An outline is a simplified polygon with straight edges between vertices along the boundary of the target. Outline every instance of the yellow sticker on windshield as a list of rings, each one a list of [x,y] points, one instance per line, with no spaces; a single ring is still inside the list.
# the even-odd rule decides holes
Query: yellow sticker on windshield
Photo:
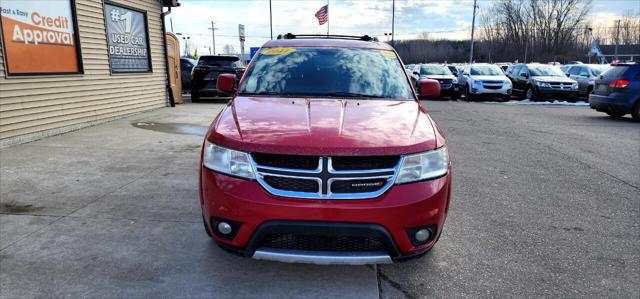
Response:
[[[385,58],[390,59],[396,59],[396,57],[395,53],[391,51],[386,51],[385,50],[381,51],[382,54]]]
[[[289,48],[266,48],[268,49],[264,49],[259,53],[263,54],[268,55],[279,55],[288,54],[296,51],[295,49]]]

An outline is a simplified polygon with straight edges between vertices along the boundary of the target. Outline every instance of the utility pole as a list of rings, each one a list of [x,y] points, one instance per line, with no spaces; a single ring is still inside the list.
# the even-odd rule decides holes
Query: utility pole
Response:
[[[272,41],[273,37],[273,33],[272,20],[272,5],[271,0],[269,0],[269,4],[270,18],[270,38]]]
[[[616,36],[615,49],[615,53],[614,58],[617,62],[618,60],[618,48],[619,40],[620,22],[621,20],[619,19],[614,21],[617,23],[616,28]]]
[[[469,62],[470,64],[473,63],[474,42],[475,20],[476,16],[477,0],[474,0],[473,15],[472,23],[471,40],[470,47]]]
[[[207,29],[211,29],[212,35],[213,51],[213,55],[216,55],[215,38],[215,30],[220,29],[215,27],[215,22],[211,21],[211,27]]]
[[[589,36],[588,41],[589,48],[588,55],[588,63],[591,64],[591,60],[593,44],[592,39],[592,30],[594,30],[590,27],[589,26],[588,31]]]
[[[395,0],[393,0],[392,5],[392,25],[391,40],[391,44],[393,48],[395,45],[394,35],[395,31],[394,32],[395,22]]]
[[[171,32],[173,32],[174,31],[173,26],[172,18],[170,16],[170,24]]]

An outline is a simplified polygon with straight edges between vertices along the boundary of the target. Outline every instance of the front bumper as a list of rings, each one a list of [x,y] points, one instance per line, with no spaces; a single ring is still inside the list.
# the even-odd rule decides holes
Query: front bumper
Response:
[[[578,94],[578,90],[562,89],[547,88],[543,88],[536,85],[536,89],[538,97],[543,98],[554,98],[573,99],[577,98]]]
[[[470,93],[476,96],[499,97],[505,97],[509,96],[510,98],[512,91],[512,89],[510,85],[503,84],[502,87],[498,88],[487,88],[483,85],[476,85],[471,88]]]
[[[373,263],[382,263],[393,260],[401,260],[425,253],[435,244],[442,230],[449,204],[451,173],[437,179],[409,184],[395,185],[385,193],[377,198],[361,200],[317,200],[279,197],[269,194],[256,182],[222,175],[203,168],[201,172],[200,195],[204,218],[211,231],[215,231],[217,219],[225,219],[237,224],[237,229],[233,234],[233,238],[226,238],[214,233],[213,237],[221,247],[246,257],[263,258],[269,256],[273,259],[283,261],[299,261],[321,263],[346,263],[350,264]],[[312,257],[305,260],[304,255],[309,252],[296,252],[293,257],[271,249],[260,247],[265,231],[272,232],[275,222],[283,229],[275,229],[279,233],[291,233],[290,227],[294,226],[301,227],[305,234],[330,235],[337,232],[343,236],[365,236],[374,235],[385,244],[383,252],[369,252],[365,254],[349,252],[342,252],[337,257],[335,252],[313,252]],[[424,244],[414,245],[408,231],[413,228],[427,226],[433,228],[432,237]],[[319,230],[309,223],[328,225]],[[350,225],[359,226],[354,230]]]

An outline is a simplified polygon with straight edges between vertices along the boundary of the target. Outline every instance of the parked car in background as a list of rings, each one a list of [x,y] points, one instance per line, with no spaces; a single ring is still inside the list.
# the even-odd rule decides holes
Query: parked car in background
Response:
[[[505,71],[506,73],[506,71],[509,67],[510,65],[511,67],[512,63],[502,62],[498,63],[495,63],[495,65],[496,65],[502,69],[504,73]]]
[[[497,65],[482,63],[476,63],[464,67],[458,77],[458,83],[467,101],[474,100],[480,98],[498,98],[504,101],[507,101],[511,99],[512,89],[511,81],[507,78],[501,69]]]
[[[518,64],[513,67],[508,75],[513,84],[513,90],[514,94],[530,100],[535,101],[542,99],[555,99],[576,100],[578,92],[578,83],[574,80],[566,76],[558,67],[554,66],[535,63],[529,64]]]
[[[460,68],[454,65],[447,65],[447,69],[448,67],[450,71],[454,76],[458,77]]]
[[[589,103],[591,108],[601,112],[604,112],[613,117],[620,117],[626,114],[630,114],[634,120],[640,122],[640,64],[637,63],[633,64],[620,64],[612,65],[609,69],[605,71],[595,80],[595,84],[593,92],[589,96]]]
[[[228,97],[232,94],[217,92],[216,87],[217,78],[221,74],[227,73],[236,75],[237,80],[240,79],[244,70],[244,65],[240,62],[239,57],[231,56],[203,55],[198,58],[197,64],[193,68],[191,78],[191,98],[192,102],[198,102],[203,97]]]
[[[565,73],[570,78],[578,82],[578,96],[583,96],[587,98],[592,91],[594,87],[594,83],[596,78],[603,72],[607,70],[610,66],[607,64],[600,65],[598,64],[574,64],[576,65],[571,65]]]
[[[446,220],[451,194],[451,165],[444,136],[417,99],[408,76],[393,48],[386,43],[372,41],[368,36],[348,40],[343,36],[338,39],[324,38],[302,39],[288,33],[284,39],[268,41],[253,58],[252,64],[238,85],[232,74],[220,74],[218,88],[235,96],[213,121],[204,139],[200,166],[199,196],[205,230],[222,248],[246,257],[287,262],[358,264],[388,263],[422,256],[438,241]],[[419,85],[424,94],[439,94],[438,82],[426,78]]]
[[[181,70],[180,75],[181,77],[182,91],[185,92],[191,88],[191,75],[193,67],[196,65],[196,61],[190,58],[182,57],[180,58]]]
[[[412,83],[417,91],[419,81],[423,79],[431,79],[439,81],[441,91],[440,96],[443,97],[450,97],[451,100],[457,100],[460,96],[460,92],[457,79],[446,66],[437,64],[417,64],[411,72],[411,77]]]

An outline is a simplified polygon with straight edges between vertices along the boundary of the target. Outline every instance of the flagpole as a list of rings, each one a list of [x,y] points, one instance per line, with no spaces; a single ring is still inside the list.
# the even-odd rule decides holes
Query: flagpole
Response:
[[[329,15],[329,0],[327,0],[327,36],[329,36],[329,27],[330,29],[329,24],[330,20]]]

